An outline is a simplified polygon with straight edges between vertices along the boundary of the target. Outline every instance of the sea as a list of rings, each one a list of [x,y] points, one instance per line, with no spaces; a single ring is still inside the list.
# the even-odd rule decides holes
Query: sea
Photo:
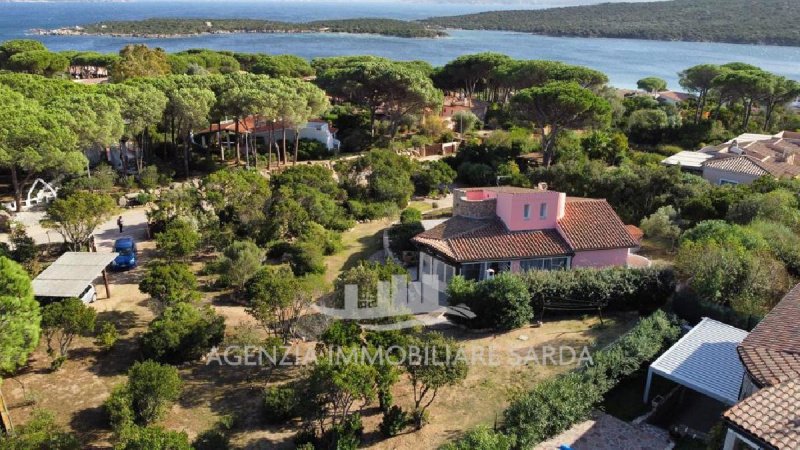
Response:
[[[124,2],[72,2],[68,1],[0,2],[0,40],[30,37],[40,40],[51,50],[92,50],[102,52],[116,52],[126,44],[141,43],[174,51],[197,48],[278,54],[293,54],[308,58],[342,55],[375,55],[400,60],[424,60],[434,65],[442,65],[461,55],[487,51],[505,53],[515,58],[557,60],[591,67],[607,74],[613,85],[623,88],[635,88],[636,81],[647,76],[657,76],[667,80],[671,89],[679,89],[678,72],[693,65],[704,63],[745,62],[800,81],[800,47],[791,47],[691,42],[673,42],[624,39],[551,37],[514,32],[449,30],[449,37],[432,39],[414,39],[356,34],[305,33],[301,34],[230,34],[167,38],[142,38],[91,36],[30,36],[29,29],[50,29],[113,20],[131,20],[157,17],[216,18],[248,18],[299,22],[324,19],[378,17],[410,20],[502,9],[542,8],[578,4],[597,3],[602,0],[529,0],[524,3],[459,3],[451,1],[392,2],[376,1],[331,1],[221,0],[217,1],[141,0]]]

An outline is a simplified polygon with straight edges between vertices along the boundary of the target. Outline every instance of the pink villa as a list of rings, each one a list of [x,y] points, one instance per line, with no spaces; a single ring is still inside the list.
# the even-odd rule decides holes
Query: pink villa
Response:
[[[457,274],[469,279],[481,280],[504,271],[548,270],[584,267],[597,268],[616,266],[647,266],[648,260],[631,252],[638,247],[637,239],[605,200],[568,197],[564,193],[548,190],[543,182],[537,189],[510,187],[495,187],[460,189],[454,190],[453,217],[411,239],[420,248],[419,275],[435,274],[440,281],[448,282]]]

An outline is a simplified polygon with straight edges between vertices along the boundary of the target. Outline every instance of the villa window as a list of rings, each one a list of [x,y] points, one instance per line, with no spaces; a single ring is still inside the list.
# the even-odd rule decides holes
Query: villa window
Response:
[[[522,271],[537,270],[556,270],[567,269],[569,266],[569,257],[554,257],[552,258],[541,258],[525,260],[520,261],[520,268]]]
[[[467,264],[462,264],[461,267],[460,275],[469,280],[479,280],[481,276],[482,268],[483,264],[479,263],[471,263]]]
[[[524,220],[530,220],[531,206],[530,204],[525,204],[523,208],[523,216]]]
[[[497,261],[495,262],[487,262],[486,267],[484,271],[486,275],[484,276],[488,277],[488,274],[496,275],[502,272],[507,272],[511,270],[511,261]]]
[[[542,203],[541,205],[540,203],[540,208],[539,215],[541,220],[543,220],[547,218],[547,212],[548,214],[547,207],[547,203]]]

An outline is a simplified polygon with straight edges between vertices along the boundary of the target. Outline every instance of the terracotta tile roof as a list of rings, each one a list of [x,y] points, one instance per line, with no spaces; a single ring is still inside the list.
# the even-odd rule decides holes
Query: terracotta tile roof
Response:
[[[782,450],[795,450],[800,449],[800,397],[800,381],[791,381],[761,390],[734,406],[723,414],[724,419],[735,427],[749,435],[763,442],[767,447]]]
[[[752,331],[737,349],[746,369],[756,383],[762,386],[770,386],[791,379],[800,379],[800,319],[800,284],[792,289]]]
[[[625,227],[631,237],[635,242],[640,243],[641,243],[641,241],[644,236],[644,232],[638,227],[634,225],[625,225]]]
[[[632,248],[638,245],[631,236],[616,213],[606,200],[578,198],[567,198],[564,217],[559,221],[559,226],[571,248],[575,251],[608,249],[617,248]]]
[[[455,261],[462,262],[485,260],[502,260],[565,255],[571,254],[571,249],[556,230],[517,231],[513,232],[508,231],[500,219],[478,220],[456,216],[437,226],[414,237],[412,241],[420,245],[427,246]]]

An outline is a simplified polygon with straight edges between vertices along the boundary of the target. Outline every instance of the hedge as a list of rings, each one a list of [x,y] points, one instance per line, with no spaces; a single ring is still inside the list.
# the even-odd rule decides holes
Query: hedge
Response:
[[[640,269],[615,268],[603,269],[585,269],[546,271],[530,271],[523,274],[502,273],[488,280],[477,282],[455,277],[448,287],[448,298],[451,305],[466,305],[477,316],[470,320],[457,317],[451,318],[472,328],[491,328],[506,330],[522,326],[542,313],[545,300],[556,304],[560,301],[575,303],[586,303],[587,309],[596,309],[590,305],[601,302],[607,305],[604,309],[620,311],[632,310],[648,314],[666,303],[674,291],[676,286],[675,275],[672,269],[663,267]],[[520,305],[520,296],[527,297],[526,305]]]
[[[467,280],[459,276],[454,278],[448,287],[448,295],[449,303],[453,306],[465,305],[476,316],[470,320],[453,315],[452,320],[463,323],[468,327],[482,329],[489,328],[504,331],[522,327],[528,324],[533,315],[526,284],[519,276],[505,272],[485,281],[479,282]]]
[[[729,307],[702,300],[688,288],[675,294],[671,304],[672,310],[677,316],[686,321],[693,324],[700,322],[702,318],[707,317],[727,324],[747,331],[751,330],[761,321],[763,317],[755,315],[751,315],[738,312]]]
[[[680,337],[680,328],[675,320],[662,311],[658,311],[649,317],[641,320],[634,328],[608,347],[593,354],[593,365],[539,383],[533,389],[514,400],[504,413],[504,433],[510,436],[516,448],[529,448],[566,430],[575,424],[587,419],[592,411],[601,401],[605,394],[622,380],[631,375],[662,352]]]
[[[529,271],[522,275],[530,292],[532,305],[536,313],[541,313],[545,300],[556,303],[560,300],[572,302],[581,302],[591,305],[601,301],[607,304],[606,310],[633,310],[643,312],[650,312],[664,305],[674,291],[676,284],[674,270],[666,267],[653,267],[640,269],[617,268],[599,269],[582,269],[547,271]]]

